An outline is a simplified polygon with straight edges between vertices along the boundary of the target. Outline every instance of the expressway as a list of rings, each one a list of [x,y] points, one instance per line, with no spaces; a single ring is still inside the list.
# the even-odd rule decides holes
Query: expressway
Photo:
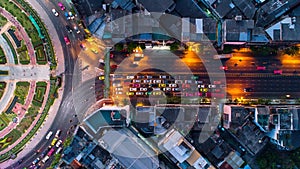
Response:
[[[65,26],[68,22],[61,11],[57,5],[58,1],[50,1],[38,0],[30,3],[34,7],[44,20],[44,22],[48,20],[43,18],[49,17],[51,21],[54,25],[60,41],[62,45],[65,67],[65,71],[61,76],[65,76],[64,89],[64,93],[62,97],[62,101],[57,114],[52,125],[49,130],[55,133],[58,129],[62,130],[61,137],[60,139],[64,140],[70,134],[70,129],[75,128],[73,127],[79,123],[75,115],[74,105],[73,107],[72,84],[73,72],[76,59],[77,55],[80,51],[79,43],[83,36],[83,35],[73,33],[68,35],[68,33]],[[38,149],[41,153],[49,146],[52,139],[48,140],[47,142],[45,138],[40,138],[40,141],[36,147],[36,148],[29,152],[27,154],[22,160],[16,163],[8,168],[20,168],[29,167],[36,158],[40,156],[40,153],[36,153]],[[63,37],[67,35],[71,41],[71,46],[67,46],[64,41]],[[60,17],[55,17],[51,11],[52,8],[54,8],[60,13]],[[50,159],[44,166],[50,166]],[[36,5],[39,5],[43,8],[37,8]],[[37,10],[39,9],[44,10],[44,12]],[[41,15],[45,13],[45,11],[47,15]],[[61,55],[56,57],[62,57]]]

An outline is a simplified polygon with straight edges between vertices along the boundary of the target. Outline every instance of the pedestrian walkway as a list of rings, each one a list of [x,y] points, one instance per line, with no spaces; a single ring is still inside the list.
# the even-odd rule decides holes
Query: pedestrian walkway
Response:
[[[0,45],[2,48],[5,54],[5,56],[7,59],[7,64],[14,64],[14,57],[12,51],[12,50],[9,45],[8,46],[6,41],[0,33]]]
[[[1,28],[0,33],[1,34],[2,34],[8,30],[12,25],[11,22],[8,22]]]
[[[7,86],[4,91],[4,93],[1,99],[0,104],[0,113],[4,112],[4,110],[8,107],[11,100],[12,98],[13,100],[14,92],[16,87],[16,83],[14,82],[7,82]]]
[[[49,66],[45,65],[0,65],[0,70],[7,71],[9,72],[9,75],[1,75],[0,77],[0,81],[29,81],[34,80],[38,81],[49,80],[50,76],[49,77],[50,73]]]

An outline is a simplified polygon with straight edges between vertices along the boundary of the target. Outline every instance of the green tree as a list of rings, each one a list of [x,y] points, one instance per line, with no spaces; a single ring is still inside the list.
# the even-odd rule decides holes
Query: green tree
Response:
[[[291,56],[297,56],[295,55],[299,54],[299,49],[300,51],[299,47],[295,46],[290,46],[292,47],[289,47],[284,50],[286,54],[290,55]]]
[[[119,52],[123,50],[124,46],[122,43],[119,43],[115,45],[115,50]]]
[[[127,51],[130,52],[132,52],[137,46],[137,44],[133,42],[130,42],[127,47]]]
[[[171,51],[175,51],[179,49],[179,43],[175,42],[170,45],[170,49]]]

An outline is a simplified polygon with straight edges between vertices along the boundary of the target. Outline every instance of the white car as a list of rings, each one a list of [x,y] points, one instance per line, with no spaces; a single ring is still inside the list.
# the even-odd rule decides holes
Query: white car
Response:
[[[137,90],[137,88],[130,88],[129,91],[133,91],[136,92]]]
[[[140,88],[140,91],[147,91],[149,89],[145,88]]]
[[[51,131],[50,130],[46,137],[47,140],[50,139],[51,135],[52,137],[53,132]]]
[[[60,147],[61,143],[62,145],[62,140],[58,140],[55,146],[58,147]]]
[[[61,130],[57,130],[56,135],[55,133],[55,137],[59,138],[58,137],[60,136]]]
[[[122,95],[124,93],[121,91],[116,91],[116,95]]]
[[[125,78],[130,79],[134,79],[134,76],[128,76]]]
[[[178,84],[182,84],[182,80],[175,80],[175,83]]]
[[[136,95],[143,95],[145,93],[141,92],[136,92]]]
[[[216,88],[216,85],[214,85],[210,84],[209,86],[208,84],[208,88]]]
[[[169,84],[169,87],[177,87],[177,84]]]
[[[139,79],[135,79],[134,78],[133,83],[141,83],[141,80]]]
[[[59,15],[59,14],[53,7],[52,12],[57,18]]]
[[[123,88],[122,87],[118,87],[117,89],[116,87],[116,91],[123,91]]]

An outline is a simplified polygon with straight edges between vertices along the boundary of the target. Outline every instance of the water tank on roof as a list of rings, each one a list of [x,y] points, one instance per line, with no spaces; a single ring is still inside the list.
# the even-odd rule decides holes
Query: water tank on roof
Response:
[[[240,15],[239,15],[235,17],[236,22],[237,21],[241,21],[242,20],[242,16]]]

